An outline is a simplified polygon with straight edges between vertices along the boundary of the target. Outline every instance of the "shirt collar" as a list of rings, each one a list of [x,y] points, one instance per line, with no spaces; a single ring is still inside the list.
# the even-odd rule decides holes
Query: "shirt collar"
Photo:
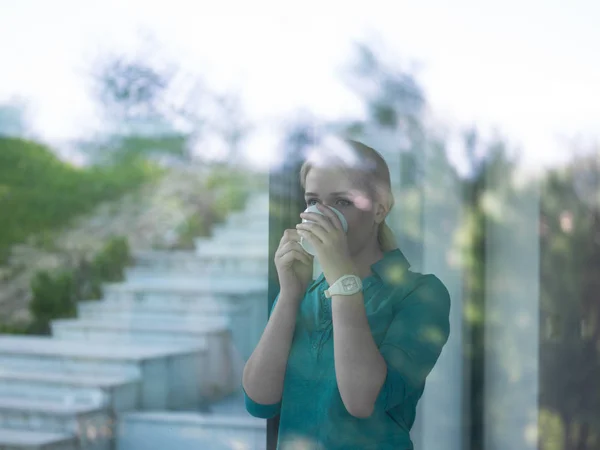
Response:
[[[411,265],[400,249],[397,248],[392,250],[385,252],[382,258],[370,266],[371,270],[377,278],[388,284],[400,284],[404,278],[404,273]],[[324,279],[324,275],[322,272],[319,277],[314,281],[314,285],[320,284]]]
[[[411,265],[401,250],[397,248],[384,253],[384,257],[371,265],[371,269],[375,274],[379,278],[386,283],[391,284],[398,284],[404,279],[404,274]]]

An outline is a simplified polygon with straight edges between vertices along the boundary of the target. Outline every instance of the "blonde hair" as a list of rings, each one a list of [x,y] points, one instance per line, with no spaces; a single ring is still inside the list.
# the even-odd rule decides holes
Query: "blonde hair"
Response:
[[[372,148],[358,141],[333,137],[329,137],[310,151],[300,170],[300,180],[302,187],[306,190],[306,178],[309,171],[314,166],[340,169],[348,175],[358,175],[359,182],[369,195],[372,201],[383,204],[386,209],[386,216],[390,212],[394,205],[389,169],[382,155]],[[393,232],[384,219],[378,226],[378,241],[381,251],[386,252],[398,248],[397,242]]]

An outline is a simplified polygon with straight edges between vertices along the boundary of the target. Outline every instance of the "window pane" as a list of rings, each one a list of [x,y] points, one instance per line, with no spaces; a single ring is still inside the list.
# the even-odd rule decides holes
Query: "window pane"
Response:
[[[189,1],[80,4],[71,0],[23,1],[0,7],[0,312],[0,448],[173,449],[358,448],[589,450],[600,448],[600,276],[600,153],[598,129],[600,86],[598,6],[510,2],[483,6],[470,0],[404,5],[397,12],[381,1],[368,6],[328,3],[293,9],[263,2],[224,2],[206,7]],[[300,258],[310,249],[295,231],[302,211],[319,203],[338,209],[349,228],[335,245],[315,256],[295,297],[283,288],[275,260],[286,229]],[[355,321],[342,321],[341,294],[325,295],[340,269],[359,272],[362,284]],[[314,175],[330,155],[338,157],[346,171]],[[371,159],[354,159],[366,145],[380,154],[390,177]],[[360,324],[355,334],[343,332],[350,322]],[[340,135],[360,143],[335,145]],[[385,239],[380,217],[392,232]],[[274,312],[282,296],[288,304]]]

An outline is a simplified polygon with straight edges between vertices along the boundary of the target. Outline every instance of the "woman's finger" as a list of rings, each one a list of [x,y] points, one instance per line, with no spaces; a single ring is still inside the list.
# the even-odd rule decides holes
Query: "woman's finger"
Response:
[[[296,249],[292,249],[286,253],[280,258],[281,262],[286,263],[291,263],[295,260],[298,260],[308,265],[312,265],[312,260],[307,253],[300,251]]]
[[[298,241],[300,240],[300,236],[298,234],[296,229],[286,229],[284,232],[282,237],[280,241],[280,247],[283,243],[287,242],[292,241]]]
[[[299,243],[300,237],[296,229],[286,229],[280,241],[278,249],[276,251],[275,256],[281,255],[286,252],[286,244],[293,242]]]
[[[311,244],[316,248],[320,247],[323,243],[317,236],[310,231],[308,230],[298,230],[299,235],[304,238]]]
[[[320,224],[312,223],[302,223],[296,225],[297,231],[306,231],[310,232],[316,236],[321,242],[326,242],[328,233]]]
[[[312,255],[308,254],[300,244],[299,242],[295,241],[288,241],[281,245],[279,249],[278,249],[276,253],[276,257],[280,257],[284,255],[288,252],[292,250],[296,250],[302,253],[304,253],[312,259]]]

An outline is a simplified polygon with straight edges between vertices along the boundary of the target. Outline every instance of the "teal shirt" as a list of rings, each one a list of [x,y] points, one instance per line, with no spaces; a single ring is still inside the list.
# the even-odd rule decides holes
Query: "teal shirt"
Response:
[[[387,376],[376,401],[373,414],[367,418],[356,418],[348,413],[342,401],[335,378],[332,314],[330,301],[323,293],[329,286],[323,274],[309,285],[299,308],[293,341],[289,356],[281,402],[271,405],[258,404],[245,394],[246,408],[251,415],[262,418],[270,418],[280,414],[278,449],[345,450],[408,450],[413,448],[409,433],[415,419],[416,405],[424,390],[426,377],[433,367],[449,335],[449,318],[450,300],[448,291],[436,276],[417,273],[409,270],[410,265],[400,250],[396,249],[385,253],[383,258],[371,266],[373,274],[363,279],[363,291],[366,311],[373,338],[387,364]]]

